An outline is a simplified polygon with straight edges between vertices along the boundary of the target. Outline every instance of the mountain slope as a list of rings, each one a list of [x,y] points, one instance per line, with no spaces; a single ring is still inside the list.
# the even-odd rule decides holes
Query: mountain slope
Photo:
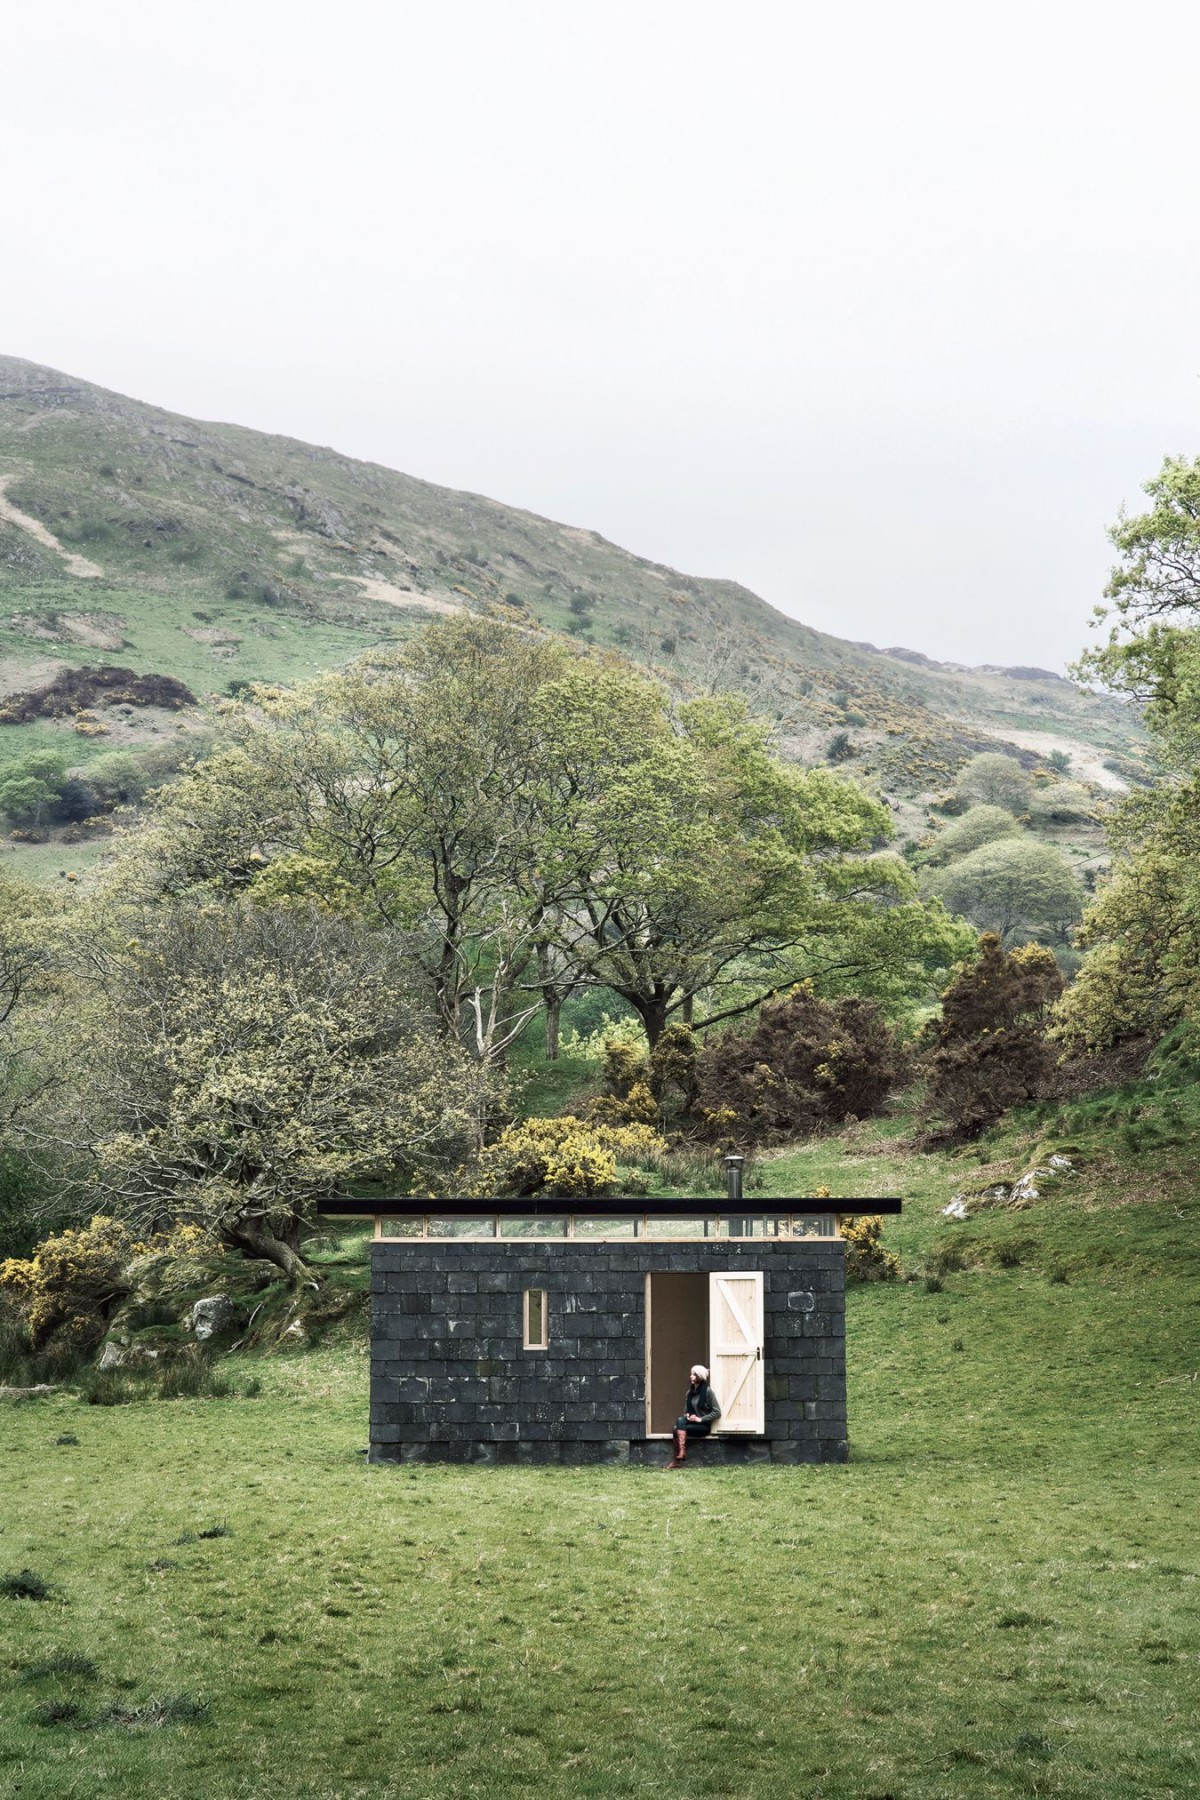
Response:
[[[228,425],[198,423],[19,359],[0,360],[0,691],[27,688],[64,665],[100,661],[183,679],[200,698],[236,680],[296,680],[383,639],[405,636],[430,616],[467,607],[572,633],[694,684],[742,689],[781,722],[785,747],[805,762],[820,758],[840,730],[842,760],[904,795],[936,788],[972,751],[1026,735],[1027,762],[1057,742],[1100,760],[1140,755],[1142,738],[1131,710],[1040,670],[970,670],[834,638],[785,617],[736,582],[697,579],[633,555],[593,533],[289,439]],[[0,730],[0,759],[22,728]]]

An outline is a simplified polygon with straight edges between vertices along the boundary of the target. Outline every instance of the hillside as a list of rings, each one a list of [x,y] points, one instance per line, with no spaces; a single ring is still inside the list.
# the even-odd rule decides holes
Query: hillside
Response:
[[[846,642],[787,618],[735,582],[695,578],[635,556],[588,531],[286,438],[181,417],[17,358],[0,360],[0,695],[39,689],[65,666],[102,663],[183,680],[200,702],[238,681],[299,679],[384,639],[404,637],[433,614],[468,607],[574,634],[583,641],[616,648],[684,683],[742,689],[781,723],[786,751],[802,761],[820,760],[839,731],[841,760],[903,797],[935,790],[972,751],[1007,741],[1029,762],[1058,746],[1098,785],[1121,785],[1145,752],[1131,709],[1036,668],[965,669],[910,651]],[[104,749],[196,721],[127,710],[98,713]],[[26,747],[30,727],[0,729],[0,761]],[[61,736],[73,730],[66,716],[32,729]]]

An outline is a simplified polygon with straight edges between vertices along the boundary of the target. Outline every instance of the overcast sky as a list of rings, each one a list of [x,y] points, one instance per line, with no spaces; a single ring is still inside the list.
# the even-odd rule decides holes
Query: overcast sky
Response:
[[[691,573],[738,578],[785,611],[832,632],[952,659],[1061,665],[1081,649],[1110,558],[1104,531],[1168,452],[1200,453],[1200,10],[1186,0],[982,5],[821,0],[338,0],[41,0],[7,10],[0,50],[0,348],[182,412],[295,435],[576,523]]]

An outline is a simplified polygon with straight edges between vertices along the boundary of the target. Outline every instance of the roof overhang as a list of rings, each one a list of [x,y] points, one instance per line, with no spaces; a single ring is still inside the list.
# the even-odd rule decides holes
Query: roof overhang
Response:
[[[395,1198],[375,1200],[330,1200],[319,1204],[316,1210],[322,1216],[401,1218],[435,1214],[448,1217],[470,1217],[487,1214],[517,1217],[612,1217],[689,1218],[718,1214],[743,1218],[761,1214],[783,1212],[844,1217],[901,1214],[902,1200],[895,1197],[808,1197],[754,1196],[732,1201],[727,1197],[709,1195],[702,1197],[666,1198],[651,1197],[557,1198],[540,1196],[528,1198]]]

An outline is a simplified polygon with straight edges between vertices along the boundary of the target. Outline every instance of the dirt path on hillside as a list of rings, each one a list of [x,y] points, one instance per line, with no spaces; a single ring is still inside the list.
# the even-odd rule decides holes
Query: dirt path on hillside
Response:
[[[1011,729],[1005,726],[992,728],[996,736],[1040,755],[1047,755],[1058,749],[1071,758],[1070,778],[1078,779],[1114,794],[1126,794],[1129,790],[1129,784],[1113,771],[1104,767],[1105,752],[1088,743],[1060,733]]]
[[[464,610],[462,606],[439,599],[412,589],[402,588],[379,577],[349,576],[341,578],[353,581],[362,588],[367,597],[396,607],[420,609],[447,615],[456,615]]]
[[[103,578],[104,572],[98,565],[67,550],[53,534],[37,520],[21,511],[7,498],[6,490],[15,475],[0,477],[0,518],[22,529],[44,547],[51,550],[63,559],[69,573],[79,578]]]

